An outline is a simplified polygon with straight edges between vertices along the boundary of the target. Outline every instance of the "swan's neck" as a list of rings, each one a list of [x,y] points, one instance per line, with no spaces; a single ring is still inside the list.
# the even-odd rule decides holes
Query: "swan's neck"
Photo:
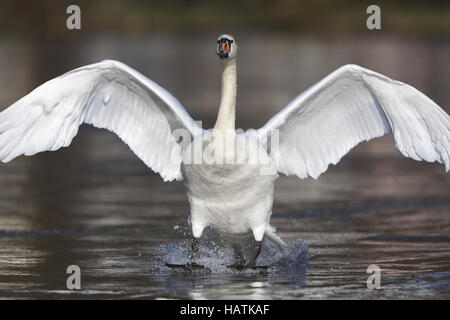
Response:
[[[221,99],[219,111],[217,120],[214,129],[222,131],[235,130],[235,115],[236,93],[237,82],[236,59],[234,58],[223,63],[223,67],[222,78]]]

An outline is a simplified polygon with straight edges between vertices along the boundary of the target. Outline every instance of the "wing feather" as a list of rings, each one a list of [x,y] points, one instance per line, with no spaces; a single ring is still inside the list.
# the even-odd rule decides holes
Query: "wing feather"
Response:
[[[430,162],[439,162],[445,165],[446,171],[450,170],[450,117],[434,102],[415,88],[372,71],[355,65],[344,65],[301,94],[271,119],[257,132],[261,140],[267,139],[272,130],[279,130],[279,147],[271,152],[279,172],[289,175],[296,175],[300,178],[317,177],[328,169],[329,164],[337,164],[343,156],[359,143],[393,132],[396,146],[404,156],[417,160],[424,160]]]
[[[21,155],[32,155],[44,151],[52,151],[68,146],[76,135],[81,124],[85,123],[114,132],[122,139],[145,164],[160,174],[165,181],[181,178],[180,166],[181,162],[181,148],[172,135],[173,131],[180,128],[188,130],[194,137],[202,132],[180,103],[171,94],[155,83],[133,69],[118,61],[108,60],[76,69],[45,83],[0,113],[0,161],[7,162]],[[179,155],[173,158],[173,154]]]

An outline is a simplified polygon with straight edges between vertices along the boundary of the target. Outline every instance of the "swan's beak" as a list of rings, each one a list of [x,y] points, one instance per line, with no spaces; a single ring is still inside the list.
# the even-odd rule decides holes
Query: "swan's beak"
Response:
[[[231,53],[231,47],[233,42],[234,41],[226,38],[222,38],[217,41],[217,54],[220,58],[221,59],[227,59],[229,56],[230,51]]]

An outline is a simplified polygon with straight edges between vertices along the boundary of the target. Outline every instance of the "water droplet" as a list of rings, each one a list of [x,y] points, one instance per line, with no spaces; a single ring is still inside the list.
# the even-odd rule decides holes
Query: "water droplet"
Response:
[[[106,93],[108,94],[105,94],[103,101],[105,105],[109,103],[110,99],[110,94]]]

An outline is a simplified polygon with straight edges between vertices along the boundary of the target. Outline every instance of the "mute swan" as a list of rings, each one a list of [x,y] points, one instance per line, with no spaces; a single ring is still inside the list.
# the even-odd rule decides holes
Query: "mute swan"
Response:
[[[252,231],[255,242],[253,256],[245,266],[253,267],[261,249],[261,242],[264,236],[276,237],[269,223],[272,210],[274,183],[279,173],[305,178],[318,178],[331,164],[335,164],[358,143],[393,132],[397,147],[404,156],[417,160],[436,161],[445,165],[446,173],[450,167],[450,118],[438,105],[413,87],[356,65],[344,65],[298,96],[261,128],[255,131],[240,133],[235,130],[236,74],[237,43],[233,37],[225,34],[217,39],[217,52],[223,67],[220,106],[217,121],[212,131],[203,130],[196,124],[177,99],[154,82],[121,62],[108,60],[76,69],[45,83],[0,113],[0,161],[7,162],[21,155],[31,155],[48,150],[53,151],[70,144],[82,122],[115,132],[146,165],[161,175],[164,181],[184,180],[190,205],[193,237],[192,246],[193,255],[198,249],[198,241],[205,227],[210,226],[231,234]],[[194,158],[200,149],[200,158]]]

